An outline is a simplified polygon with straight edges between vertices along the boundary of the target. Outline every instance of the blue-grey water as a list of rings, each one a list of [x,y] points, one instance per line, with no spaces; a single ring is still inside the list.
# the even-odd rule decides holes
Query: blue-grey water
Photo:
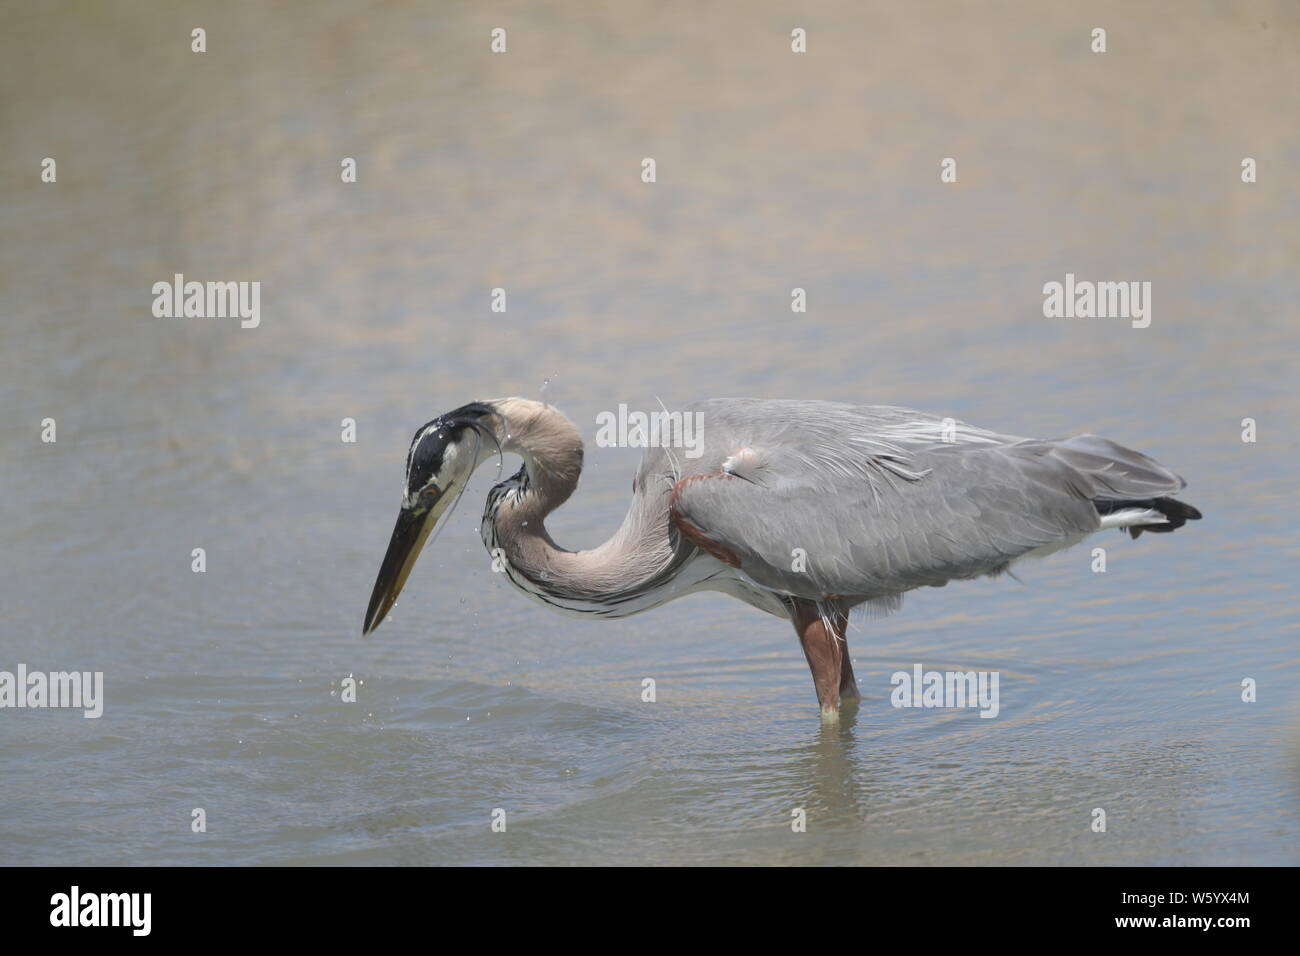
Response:
[[[1300,652],[1296,481],[1300,340],[1300,130],[1295,122],[1300,15],[1293,4],[894,5],[753,3],[246,5],[51,2],[0,7],[0,494],[0,669],[103,671],[105,712],[0,709],[0,863],[127,864],[1251,864],[1300,862]],[[580,491],[550,522],[555,539],[572,549],[598,544],[622,519],[639,451],[594,445],[598,412],[735,394],[909,405],[1013,434],[1054,437],[1091,430],[1145,451],[1184,475],[1204,519],[1171,535],[1104,535],[1004,577],[909,593],[901,612],[857,625],[848,636],[864,701],[855,718],[824,728],[793,630],[727,597],[701,594],[627,620],[595,623],[548,614],[492,573],[475,528],[492,469],[477,475],[440,539],[425,552],[389,622],[365,640],[359,626],[400,498],[405,449],[417,425],[468,400],[542,393],[577,422],[589,444]],[[891,708],[889,675],[914,666],[1001,672],[1001,714]],[[1065,278],[1152,282],[1152,321],[1044,318],[1042,286]],[[152,284],[187,279],[261,281],[261,321],[154,317]],[[1108,53],[1088,49],[1096,25],[1108,28]],[[808,53],[790,52],[792,28],[808,30]],[[507,53],[489,52],[492,28],[507,29]],[[207,29],[207,53],[190,52],[193,27]],[[339,181],[344,157],[357,160],[357,183]],[[939,182],[943,158],[957,160],[957,182]],[[1256,159],[1258,182],[1241,182],[1242,158]],[[806,289],[807,313],[791,312],[792,288]],[[1092,546],[1106,547],[1106,573],[1093,573]],[[656,159],[657,182],[641,182],[642,158]],[[355,704],[340,700],[348,676],[360,681]],[[41,182],[43,158],[57,160],[57,182]],[[495,287],[507,290],[507,312],[490,311]]]

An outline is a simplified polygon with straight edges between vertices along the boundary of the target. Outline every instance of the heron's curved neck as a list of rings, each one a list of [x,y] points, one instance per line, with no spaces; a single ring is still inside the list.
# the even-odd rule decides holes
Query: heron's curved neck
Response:
[[[519,398],[508,398],[489,403],[498,412],[493,425],[497,440],[503,450],[520,455],[525,463],[527,494],[520,495],[512,511],[528,511],[527,517],[540,520],[568,499],[576,488],[583,464],[583,442],[577,427],[559,411],[543,403]]]
[[[491,552],[499,548],[512,584],[530,594],[574,611],[596,611],[617,606],[634,594],[642,594],[672,561],[673,555],[667,532],[666,511],[661,522],[654,507],[636,501],[618,532],[602,545],[587,551],[567,551],[556,544],[545,527],[545,518],[569,498],[577,486],[583,459],[582,439],[577,427],[553,407],[523,399],[506,399],[491,403],[498,410],[497,437],[504,451],[520,454],[525,464],[520,473],[492,489],[484,516],[483,537]]]

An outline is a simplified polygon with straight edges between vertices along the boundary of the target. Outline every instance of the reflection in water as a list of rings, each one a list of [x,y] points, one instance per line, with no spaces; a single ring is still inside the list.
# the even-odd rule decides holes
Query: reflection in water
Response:
[[[806,804],[810,814],[820,819],[842,821],[861,819],[868,811],[860,793],[869,778],[869,769],[858,764],[863,754],[855,748],[853,730],[859,709],[857,703],[845,701],[838,724],[823,724],[817,728],[816,735],[798,763],[800,774],[805,780]]]

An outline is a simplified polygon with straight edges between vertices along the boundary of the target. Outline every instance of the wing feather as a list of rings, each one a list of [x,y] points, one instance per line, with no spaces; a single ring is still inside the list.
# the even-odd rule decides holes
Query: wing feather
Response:
[[[1183,480],[1148,457],[1091,434],[1060,441],[1025,440],[902,408],[723,398],[686,409],[699,414],[704,451],[697,459],[648,453],[637,481],[648,482],[660,471],[672,487],[672,520],[683,521],[736,557],[745,574],[760,585],[784,593],[821,601],[828,595],[878,599],[917,587],[1004,571],[1009,562],[1033,550],[1098,530],[1101,520],[1091,498],[1103,495],[1152,495],[1181,489]],[[720,480],[681,481],[713,474]],[[802,571],[796,548],[807,556]]]

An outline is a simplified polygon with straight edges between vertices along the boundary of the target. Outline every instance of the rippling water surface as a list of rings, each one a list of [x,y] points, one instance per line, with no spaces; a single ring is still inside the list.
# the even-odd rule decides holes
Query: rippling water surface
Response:
[[[1084,16],[1053,5],[813,5],[796,16],[780,4],[494,5],[333,3],[273,5],[23,4],[0,11],[0,490],[6,519],[0,579],[0,668],[103,670],[108,701],[98,721],[67,711],[0,711],[0,863],[438,864],[559,863],[1243,864],[1300,862],[1300,656],[1296,614],[1300,139],[1294,119],[1300,21],[1294,5],[1094,4]],[[1048,436],[1094,431],[1144,450],[1185,475],[1204,520],[1171,536],[1105,537],[1107,573],[1092,574],[1089,547],[1063,552],[1005,578],[924,590],[849,634],[864,700],[856,719],[825,729],[791,629],[724,596],[699,595],[625,621],[598,623],[548,615],[492,574],[475,529],[491,473],[480,473],[383,629],[363,641],[358,628],[399,500],[403,456],[415,426],[465,401],[539,391],[578,422],[590,446],[580,492],[551,522],[562,545],[591,547],[621,520],[638,452],[594,447],[597,412],[729,394],[907,404],[1011,433]],[[913,666],[1001,672],[1001,715],[891,708],[889,674]],[[173,275],[262,282],[262,325],[152,317],[152,284]],[[1153,322],[1043,318],[1041,286],[1065,277],[1153,282]],[[1105,22],[1112,52],[1089,54],[1088,30]],[[789,53],[791,27],[809,30],[809,54]],[[494,26],[508,28],[508,54],[487,53]],[[939,160],[957,158],[958,183],[938,183]],[[339,183],[343,156],[358,159],[359,183]],[[209,52],[189,52],[189,29],[202,23]],[[340,703],[340,681],[360,680],[358,704]],[[489,312],[490,289],[508,289],[508,313]],[[1259,183],[1239,182],[1245,155],[1259,160]],[[38,180],[44,156],[57,158],[58,184]],[[790,313],[794,286],[808,290],[808,313]],[[206,809],[208,833],[190,833],[192,808]],[[38,441],[45,417],[57,419],[57,444]],[[358,421],[357,443],[339,441],[341,419]],[[638,178],[644,156],[658,161],[653,187]],[[1108,833],[1090,832],[1094,807],[1107,810]],[[207,573],[190,572],[194,547],[207,549]],[[807,833],[791,832],[793,807],[808,811]],[[644,677],[657,680],[658,702],[640,702]],[[1258,442],[1239,440],[1245,417],[1258,421]],[[508,811],[506,834],[488,829],[496,807]],[[1258,702],[1240,701],[1243,678],[1258,682]]]

